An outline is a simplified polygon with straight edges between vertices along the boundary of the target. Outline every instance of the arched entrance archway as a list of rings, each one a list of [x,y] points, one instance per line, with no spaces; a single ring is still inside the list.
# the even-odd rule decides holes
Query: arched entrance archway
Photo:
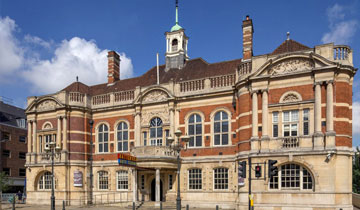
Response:
[[[156,182],[155,178],[154,178],[151,183],[151,189],[150,193],[151,191],[150,195],[151,201],[156,201]],[[163,187],[161,179],[160,182],[160,201],[163,201]]]

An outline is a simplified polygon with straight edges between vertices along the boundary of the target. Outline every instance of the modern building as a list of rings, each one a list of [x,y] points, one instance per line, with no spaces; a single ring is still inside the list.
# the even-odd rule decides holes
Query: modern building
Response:
[[[25,185],[26,170],[25,167],[27,148],[27,128],[25,110],[6,103],[0,100],[0,167],[0,171],[3,172],[9,176],[9,189],[4,192],[12,193],[16,193],[19,191],[23,192]]]
[[[353,52],[349,46],[330,43],[309,47],[288,38],[275,49],[269,49],[269,54],[253,55],[253,27],[252,20],[248,15],[242,24],[243,38],[243,58],[210,64],[201,58],[189,59],[188,50],[189,39],[178,22],[165,34],[166,52],[166,63],[152,68],[141,76],[128,79],[120,79],[120,56],[114,51],[108,52],[108,83],[91,86],[79,82],[75,82],[53,94],[28,98],[27,115],[30,141],[27,155],[28,203],[49,203],[51,183],[50,163],[43,150],[51,140],[63,149],[55,160],[55,195],[57,200],[66,200],[70,206],[90,202],[99,204],[115,201],[157,202],[175,202],[179,178],[182,204],[215,208],[215,204],[228,209],[248,209],[249,195],[249,169],[251,169],[251,191],[256,209],[270,210],[291,209],[352,209],[352,83],[357,69],[353,66]],[[178,141],[175,134],[178,129],[191,139],[181,152],[181,169],[177,174],[177,155],[172,146]],[[129,167],[117,164],[119,152],[137,157],[137,167]],[[268,179],[268,160],[276,160],[277,173]],[[246,178],[239,176],[239,164],[246,160]],[[93,174],[93,189],[90,184],[91,170]],[[251,157],[252,167],[248,166]]]

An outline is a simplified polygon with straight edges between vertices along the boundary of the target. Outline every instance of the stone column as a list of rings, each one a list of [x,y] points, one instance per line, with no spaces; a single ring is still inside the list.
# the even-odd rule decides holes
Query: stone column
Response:
[[[255,90],[252,94],[252,136],[253,138],[257,138],[258,136],[258,102],[257,93]]]
[[[175,126],[174,115],[174,108],[170,108],[170,137],[171,135],[174,139],[174,130]]]
[[[61,117],[58,117],[57,120],[57,135],[56,142],[56,146],[60,146],[61,142]]]
[[[67,118],[65,115],[63,118],[63,150],[67,151],[68,150],[67,143],[68,145],[67,139],[67,135],[68,137],[67,133],[68,129],[67,131]]]
[[[32,129],[31,125],[31,121],[28,121],[28,126],[27,130],[28,128],[27,141],[28,146],[27,144],[28,149],[27,147],[28,151],[26,152],[31,153],[32,149],[31,151],[32,145],[32,134],[31,129]]]
[[[268,94],[267,90],[264,90],[262,94],[262,137],[265,138],[269,138],[268,135]]]
[[[327,97],[326,108],[326,131],[329,133],[334,131],[333,120],[333,81],[328,81],[327,84]]]
[[[314,108],[315,119],[314,128],[315,128],[314,132],[315,136],[318,136],[322,134],[321,127],[321,84],[318,82],[316,82],[315,85],[315,110]]]
[[[140,109],[139,111],[136,107],[135,110],[136,108],[135,113],[136,111],[135,116],[135,145],[133,146],[138,146],[142,145],[141,142],[141,114]]]
[[[136,169],[132,169],[133,179],[133,202],[136,202],[137,200],[137,171]]]
[[[156,171],[156,186],[155,190],[156,194],[156,202],[160,202],[160,169],[157,168]]]
[[[37,148],[37,124],[35,120],[34,119],[32,126],[33,130],[32,134],[33,140],[32,139],[33,145],[33,151],[31,152],[35,153],[38,153]]]

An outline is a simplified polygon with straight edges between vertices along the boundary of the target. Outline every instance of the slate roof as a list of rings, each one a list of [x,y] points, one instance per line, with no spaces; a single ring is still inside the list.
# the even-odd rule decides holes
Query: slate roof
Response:
[[[21,118],[22,119],[26,119],[25,110],[5,103],[4,104],[1,100],[0,102],[0,123],[1,123],[13,126],[18,126],[17,122],[16,120]]]
[[[306,50],[310,49],[310,48],[296,41],[289,39],[291,40],[286,40],[278,47],[271,53],[271,55],[275,55],[280,54],[292,52]]]
[[[159,66],[159,77],[160,83],[166,83],[172,80],[176,82],[181,81],[191,80],[210,77],[231,74],[235,74],[237,66],[241,63],[241,59],[237,59],[233,60],[210,64],[201,58],[196,58],[185,62],[187,64],[181,69],[170,69],[165,73],[165,65]],[[138,77],[120,80],[115,82],[116,83],[108,87],[107,83],[92,86],[88,86],[80,82],[75,82],[71,84],[62,90],[70,92],[77,92],[86,93],[92,95],[98,95],[107,93],[111,92],[115,92],[135,89],[138,86],[143,87],[152,85],[156,84],[157,80],[157,73],[156,66],[152,68],[144,74]]]

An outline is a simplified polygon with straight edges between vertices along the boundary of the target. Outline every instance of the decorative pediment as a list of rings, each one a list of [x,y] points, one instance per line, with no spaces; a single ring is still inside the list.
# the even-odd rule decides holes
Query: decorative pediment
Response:
[[[285,93],[281,96],[281,97],[279,102],[282,103],[291,103],[295,102],[302,101],[302,99],[301,95],[297,92],[293,91],[289,91]]]
[[[151,119],[155,117],[159,117],[163,122],[164,124],[168,124],[170,121],[170,117],[169,110],[167,106],[165,106],[161,109],[151,110],[143,110],[141,114],[141,122],[142,126],[145,126],[149,125]]]
[[[27,112],[35,112],[52,111],[57,109],[58,108],[64,107],[56,98],[49,96],[47,96],[43,98],[39,98],[33,101],[28,107],[26,111]]]
[[[291,58],[282,61],[271,66],[270,66],[268,71],[270,75],[276,75],[290,73],[298,71],[302,71],[309,70],[313,69],[314,67],[315,66],[313,61],[309,59],[301,58]]]
[[[36,110],[39,111],[43,111],[54,110],[58,107],[59,107],[57,103],[55,101],[51,100],[46,100],[44,101],[43,101],[39,104],[38,105]]]
[[[147,93],[146,94],[143,98],[142,101],[144,103],[149,103],[165,101],[168,99],[168,94],[165,92],[161,90],[153,90]]]

